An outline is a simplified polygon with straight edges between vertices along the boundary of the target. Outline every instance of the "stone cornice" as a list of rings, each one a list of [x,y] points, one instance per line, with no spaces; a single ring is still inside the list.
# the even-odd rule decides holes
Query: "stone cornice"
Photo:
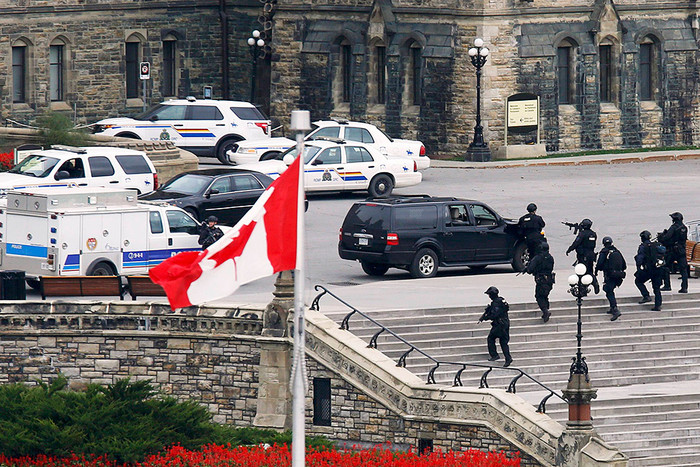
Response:
[[[368,348],[366,343],[349,332],[338,329],[337,324],[318,312],[310,310],[306,312],[307,328],[307,354],[365,393],[371,396],[391,410],[408,419],[445,423],[484,426],[496,432],[504,439],[545,465],[554,465],[558,438],[563,431],[563,427],[546,415],[536,413],[533,407],[518,396],[501,390],[428,385],[404,368],[397,367],[395,362],[377,350]]]

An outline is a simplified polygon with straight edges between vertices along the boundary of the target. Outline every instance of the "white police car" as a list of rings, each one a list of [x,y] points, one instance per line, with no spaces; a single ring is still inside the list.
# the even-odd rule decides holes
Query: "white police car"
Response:
[[[390,196],[392,189],[417,185],[422,181],[422,175],[418,170],[414,160],[407,158],[390,158],[383,155],[374,147],[360,143],[341,140],[316,140],[306,142],[304,146],[304,184],[306,192],[331,191],[368,191],[372,197]],[[296,146],[285,152],[281,153],[274,159],[241,165],[240,168],[258,171],[276,179],[293,160],[297,153]]]
[[[9,171],[0,173],[0,195],[11,189],[22,189],[32,187],[61,187],[72,186],[124,188],[137,190],[141,194],[150,193],[158,187],[158,177],[154,166],[144,152],[116,147],[73,147],[56,145],[47,150],[34,150]]]
[[[269,139],[270,121],[253,105],[248,102],[216,100],[199,100],[189,96],[186,100],[173,100],[165,101],[144,113],[132,118],[121,117],[104,119],[94,124],[93,131],[98,134],[148,140],[170,140],[177,146],[198,155],[215,156],[223,163],[229,164],[227,151],[234,150],[238,142],[249,139],[261,140]]]
[[[390,157],[407,157],[413,159],[416,163],[418,170],[423,170],[430,167],[430,160],[426,153],[425,147],[420,141],[391,138],[375,125],[359,122],[338,119],[314,122],[316,129],[307,135],[306,141],[322,138],[342,139],[349,141],[364,143],[375,148],[381,153]],[[237,145],[236,149],[229,152],[229,160],[235,164],[243,164],[272,158],[294,145],[296,141],[286,138],[278,137],[261,140],[254,140],[242,142]]]

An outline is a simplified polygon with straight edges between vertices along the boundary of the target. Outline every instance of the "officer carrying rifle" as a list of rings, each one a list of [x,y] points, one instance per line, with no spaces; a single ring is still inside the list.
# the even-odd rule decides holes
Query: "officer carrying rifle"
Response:
[[[574,233],[578,232],[577,236],[566,252],[567,256],[571,252],[576,250],[577,260],[575,264],[581,263],[586,266],[586,274],[593,276],[593,283],[594,291],[597,295],[601,289],[594,273],[594,263],[596,259],[595,249],[597,238],[597,234],[591,229],[592,225],[592,220],[585,218],[576,226],[569,223],[563,223],[570,227],[574,227]]]
[[[490,286],[484,293],[488,295],[492,302],[487,306],[485,311],[478,322],[491,321],[491,330],[487,338],[488,351],[490,356],[489,361],[495,361],[500,358],[496,349],[495,340],[499,339],[501,348],[503,352],[505,359],[504,367],[508,367],[513,362],[509,349],[509,326],[510,324],[508,315],[509,305],[503,298],[499,296],[499,291],[495,286]]]
[[[217,217],[212,215],[207,218],[206,223],[202,223],[199,230],[199,238],[198,243],[202,245],[202,249],[205,250],[223,236],[223,232],[217,225],[218,221]]]

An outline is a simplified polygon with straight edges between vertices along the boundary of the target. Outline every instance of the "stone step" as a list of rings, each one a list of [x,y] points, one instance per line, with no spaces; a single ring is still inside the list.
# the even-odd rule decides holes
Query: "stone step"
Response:
[[[700,392],[695,389],[700,372],[700,294],[665,294],[662,312],[650,312],[651,304],[638,305],[638,297],[619,298],[619,306],[623,314],[616,322],[609,322],[608,303],[602,295],[585,297],[581,312],[583,336],[582,349],[588,365],[592,384],[599,392],[591,407],[594,426],[606,442],[616,446],[630,456],[630,466],[700,466]],[[552,303],[552,317],[549,323],[543,324],[536,304],[511,305],[511,350],[516,368],[504,369],[495,366],[487,378],[489,387],[506,389],[520,369],[560,395],[567,383],[572,357],[576,355],[577,308],[572,300]],[[485,306],[469,306],[414,311],[394,310],[371,313],[371,317],[435,359],[455,363],[466,362],[487,365],[486,337],[491,325],[476,323]],[[549,392],[523,375],[516,384],[517,394],[536,406]],[[414,349],[406,359],[407,368],[425,381],[434,363]],[[378,337],[378,349],[397,361],[408,347],[385,332]],[[350,320],[350,330],[367,342],[379,328],[356,314]],[[547,400],[547,415],[562,423],[568,419],[568,405],[556,395]],[[443,365],[434,373],[438,384],[451,385],[461,365]],[[463,386],[477,388],[485,367],[468,367],[461,373]],[[337,313],[338,323],[346,315]]]
[[[587,338],[583,350],[588,360],[606,358],[612,351],[616,356],[621,354],[651,356],[677,355],[676,351],[685,353],[689,350],[700,348],[700,342],[688,341],[689,335],[667,340],[668,336],[663,332],[652,335],[644,335],[644,341],[637,343],[622,342],[616,337],[597,338],[591,346]],[[486,352],[486,338],[466,347],[463,343],[448,341],[434,347],[421,349],[434,358],[441,360],[472,362],[481,362]],[[576,351],[576,344],[569,339],[563,341],[543,341],[534,346],[511,342],[511,353],[519,355],[519,361],[531,358],[542,359],[542,348],[547,348],[549,352],[547,358],[563,358],[568,361]],[[387,355],[395,357],[409,348],[405,344],[379,343],[379,349]],[[551,357],[552,354],[560,357]]]

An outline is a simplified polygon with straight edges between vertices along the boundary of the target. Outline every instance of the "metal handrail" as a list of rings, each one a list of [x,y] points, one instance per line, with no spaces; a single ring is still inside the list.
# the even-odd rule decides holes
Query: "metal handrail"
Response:
[[[368,347],[377,349],[377,336],[386,332],[409,348],[400,357],[397,363],[397,367],[405,367],[406,359],[411,352],[415,351],[435,364],[428,372],[427,384],[435,384],[435,372],[442,366],[456,366],[461,368],[456,372],[453,382],[453,386],[463,386],[461,376],[467,367],[485,368],[487,370],[481,375],[479,388],[488,388],[487,375],[495,368],[517,373],[510,382],[506,391],[510,393],[516,393],[516,385],[519,379],[524,376],[529,380],[549,392],[540,402],[537,409],[537,413],[546,413],[546,403],[553,395],[566,402],[563,397],[519,368],[511,367],[503,367],[486,364],[437,360],[383,325],[351,305],[321,285],[315,285],[314,289],[321,292],[315,297],[309,309],[320,311],[320,299],[323,295],[328,294],[351,310],[343,319],[340,326],[341,330],[349,330],[349,320],[356,313],[381,329],[372,336]]]

